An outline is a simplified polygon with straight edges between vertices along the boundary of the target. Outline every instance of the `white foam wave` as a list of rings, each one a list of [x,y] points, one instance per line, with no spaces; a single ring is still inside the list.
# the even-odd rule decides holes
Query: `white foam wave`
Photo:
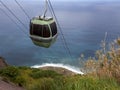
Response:
[[[44,63],[46,64],[38,65],[30,66],[33,68],[40,68],[48,66],[55,67],[59,67],[64,68],[73,72],[77,74],[83,74],[85,73],[81,72],[79,68],[73,66],[61,64],[57,63],[59,64],[51,63]]]

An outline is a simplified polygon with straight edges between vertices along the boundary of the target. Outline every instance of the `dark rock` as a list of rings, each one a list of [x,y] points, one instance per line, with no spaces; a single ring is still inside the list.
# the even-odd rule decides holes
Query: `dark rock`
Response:
[[[0,57],[0,69],[8,66],[8,64],[6,63],[4,58],[2,57]]]

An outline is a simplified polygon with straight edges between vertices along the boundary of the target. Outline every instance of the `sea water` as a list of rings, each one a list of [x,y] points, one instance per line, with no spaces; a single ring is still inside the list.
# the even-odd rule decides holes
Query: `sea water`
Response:
[[[0,2],[0,8],[4,10],[17,24],[17,25],[8,17],[0,10],[0,56],[3,56],[9,64],[14,65],[20,66],[24,65],[31,66],[36,65],[40,65],[46,63],[60,63],[65,65],[65,64],[79,67],[80,65],[80,61],[79,59],[82,53],[84,56],[86,58],[95,56],[95,51],[101,48],[100,46],[101,42],[104,38],[106,31],[107,33],[106,43],[108,44],[120,36],[120,2],[102,2],[98,1],[90,2],[91,1],[82,2],[78,0],[74,1],[75,0],[67,1],[59,1],[51,0],[54,10],[55,13],[58,20],[64,36],[69,50],[65,48],[63,41],[61,38],[63,37],[58,28],[59,34],[57,40],[50,48],[46,48],[40,47],[34,45],[29,37],[29,24],[30,20],[23,12],[20,8],[14,1],[15,0],[2,0],[13,13],[22,21],[25,26],[25,28]],[[30,17],[31,18],[38,15],[42,15],[44,11],[44,4],[43,0],[17,0],[21,5]],[[48,11],[47,15],[51,15],[49,11]],[[68,50],[71,53],[72,57],[70,56]]]

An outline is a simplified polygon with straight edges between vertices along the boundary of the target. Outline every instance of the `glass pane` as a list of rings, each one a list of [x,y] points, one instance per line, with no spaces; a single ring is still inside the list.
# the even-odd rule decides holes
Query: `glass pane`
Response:
[[[43,37],[50,37],[50,31],[48,25],[44,25],[43,28]]]
[[[34,24],[33,27],[33,35],[42,36],[42,25],[38,25]]]
[[[50,37],[50,31],[48,25],[40,25],[34,24],[33,26],[33,30],[32,30],[29,32],[33,34],[31,35],[34,35],[42,37]],[[31,26],[31,28],[32,28],[32,27]]]
[[[52,33],[52,36],[56,35],[57,31],[56,23],[55,22],[51,24],[50,25]]]

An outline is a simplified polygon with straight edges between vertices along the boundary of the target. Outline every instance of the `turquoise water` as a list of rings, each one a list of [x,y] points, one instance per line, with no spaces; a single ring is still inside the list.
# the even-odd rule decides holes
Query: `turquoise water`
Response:
[[[49,48],[48,49],[40,47],[34,45],[29,37],[24,32],[28,33],[29,34],[29,20],[13,0],[3,0],[3,1],[13,12],[26,26],[28,29],[26,29],[17,21],[15,17],[13,17],[0,3],[0,8],[4,9],[7,13],[8,15],[12,17],[15,21],[21,28],[17,28],[19,27],[13,23],[1,10],[0,13],[0,56],[6,57],[5,58],[9,64],[16,65],[29,65],[27,66],[37,65],[45,63],[59,63],[71,65],[75,66],[79,66],[79,58],[81,54],[84,54],[86,59],[87,58],[91,56],[94,56],[96,50],[100,49],[100,44],[103,39],[104,39],[105,33],[106,32],[108,33],[106,42],[109,43],[115,39],[119,36],[120,36],[120,2],[81,2],[77,1],[69,2],[56,2],[51,0],[57,17],[63,32],[69,48],[71,52],[73,58],[70,57],[68,53],[65,49],[61,39],[62,36],[60,32],[57,41]],[[41,1],[43,0],[18,0],[19,2],[24,8],[31,18],[35,16],[40,15],[43,13],[43,9],[44,2]],[[49,11],[47,15],[50,15]]]

